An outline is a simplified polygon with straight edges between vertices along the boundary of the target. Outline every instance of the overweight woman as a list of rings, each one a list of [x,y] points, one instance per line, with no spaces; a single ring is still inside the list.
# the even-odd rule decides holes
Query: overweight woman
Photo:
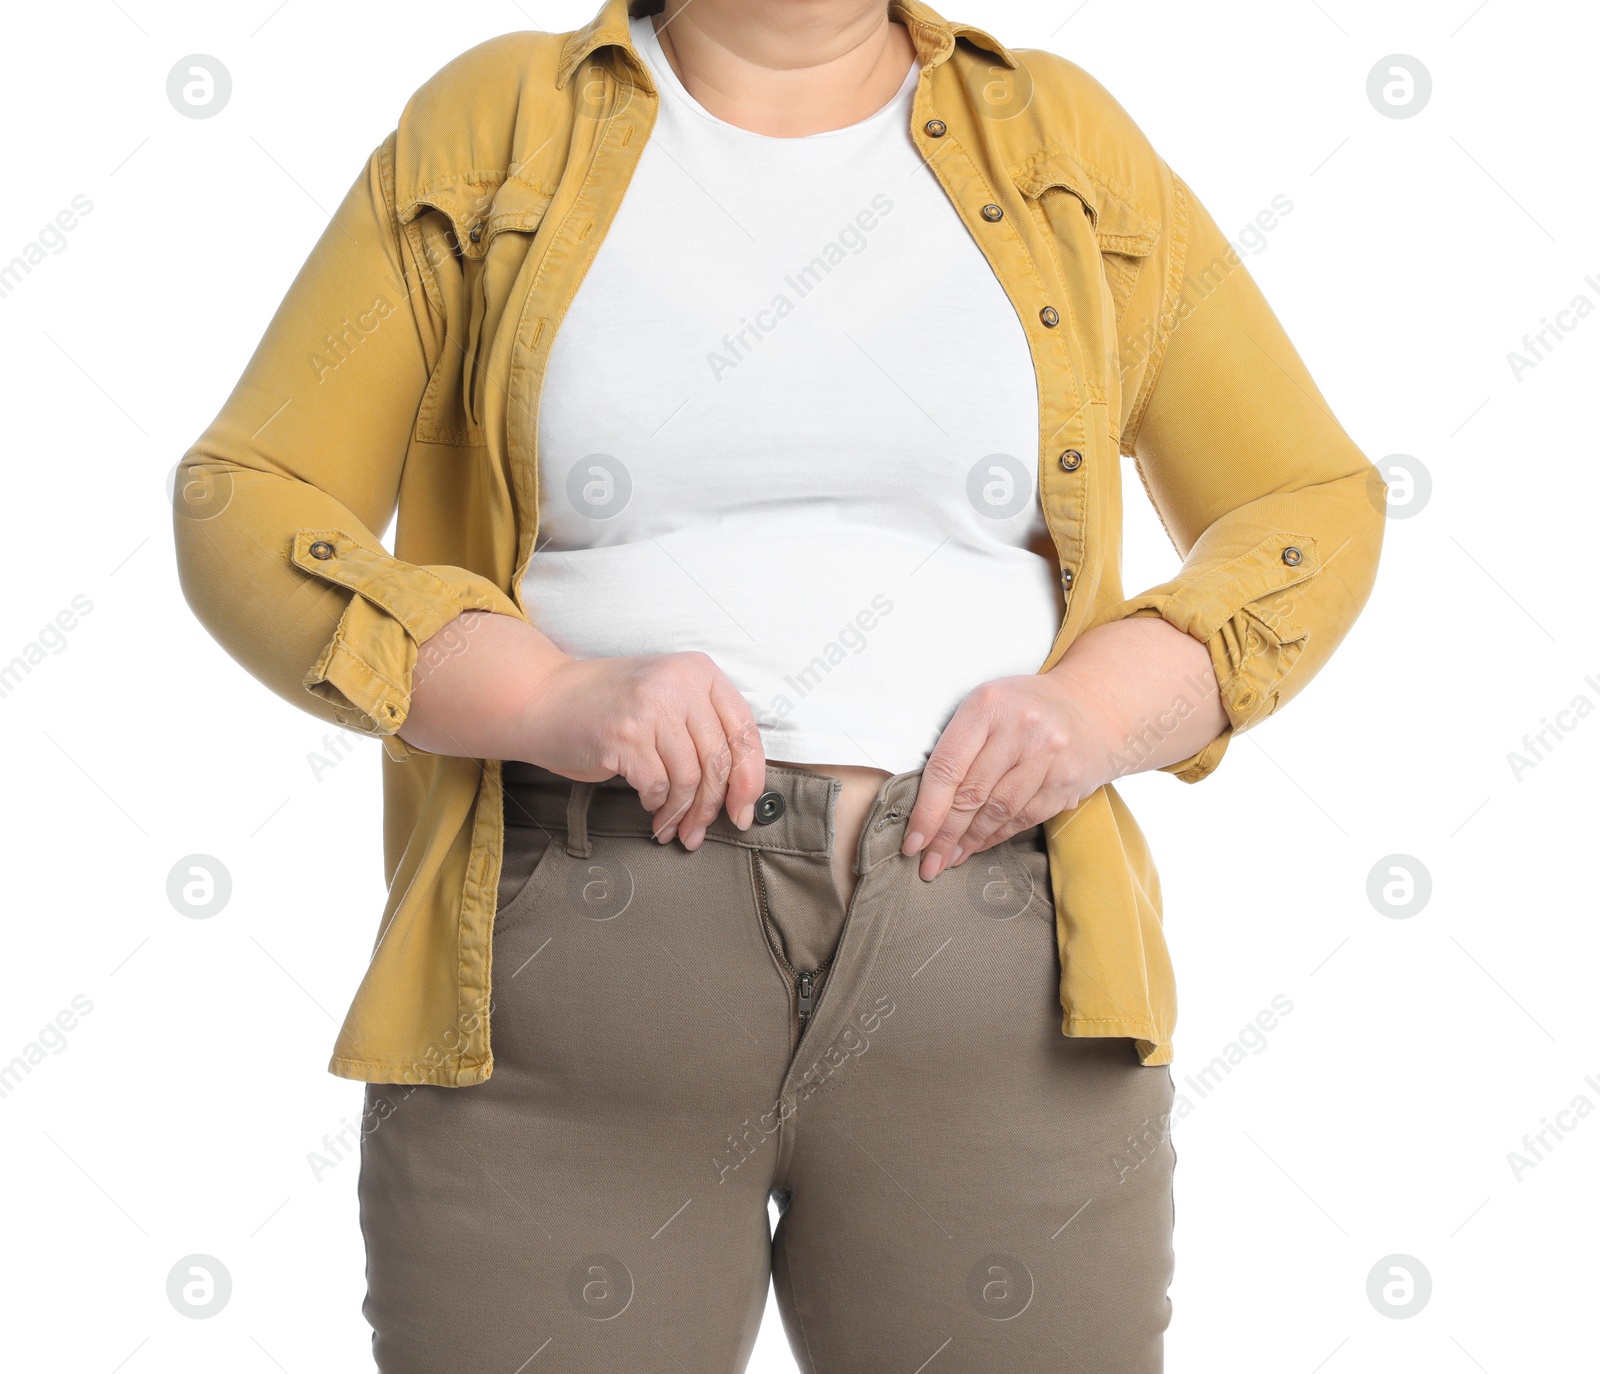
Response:
[[[1171,1040],[1176,1003],[1155,867],[1113,780],[1154,768],[1194,783],[1216,769],[1231,738],[1287,702],[1329,657],[1369,595],[1382,534],[1383,483],[1338,424],[1224,234],[1105,89],[1061,56],[1017,49],[908,0],[612,0],[580,31],[507,35],[457,58],[414,95],[339,207],[220,414],[185,458],[174,519],[184,591],[201,621],[251,673],[319,718],[382,740],[388,904],[329,1068],[366,1085],[359,1194],[376,1361],[385,1374],[744,1369],[772,1278],[797,1365],[813,1374],[1050,1369],[1139,1374],[1160,1370],[1172,1264]],[[1172,580],[1130,596],[1119,582],[1124,457],[1183,559]]]

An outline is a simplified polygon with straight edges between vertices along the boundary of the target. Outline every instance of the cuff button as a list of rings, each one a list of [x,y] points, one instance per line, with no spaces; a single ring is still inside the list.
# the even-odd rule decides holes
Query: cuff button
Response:
[[[1292,567],[1300,565],[1303,560],[1303,554],[1300,548],[1293,546],[1289,546],[1282,551],[1282,560],[1284,564]]]
[[[332,544],[326,541],[316,541],[309,546],[309,552],[311,556],[319,560],[324,561],[331,559],[334,555],[335,550]]]
[[[1083,457],[1080,451],[1074,449],[1070,449],[1060,454],[1060,466],[1067,471],[1075,471],[1082,465]]]

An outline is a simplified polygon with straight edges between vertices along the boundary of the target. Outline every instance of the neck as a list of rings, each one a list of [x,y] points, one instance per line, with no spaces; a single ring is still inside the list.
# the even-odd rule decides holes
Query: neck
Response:
[[[774,137],[798,137],[848,126],[876,113],[896,94],[916,54],[906,27],[890,19],[886,0],[668,0],[663,12],[651,18],[664,52],[684,88],[710,113],[734,125]]]

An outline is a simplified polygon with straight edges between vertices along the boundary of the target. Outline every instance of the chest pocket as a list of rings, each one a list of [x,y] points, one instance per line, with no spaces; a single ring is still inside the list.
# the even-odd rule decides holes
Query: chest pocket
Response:
[[[1123,315],[1144,261],[1150,256],[1158,242],[1161,224],[1142,211],[1107,178],[1093,175],[1066,151],[1049,148],[1011,169],[1013,181],[1028,201],[1041,227],[1058,247],[1073,242],[1078,222],[1086,219],[1097,248],[1117,319]]]
[[[521,178],[475,182],[457,181],[416,197],[401,215],[427,266],[425,281],[431,303],[446,326],[418,414],[414,438],[421,442],[470,447],[483,445],[487,360],[511,284],[542,223],[553,192]]]
[[[1083,259],[1097,258],[1101,283],[1099,333],[1088,350],[1091,356],[1116,357],[1121,364],[1104,379],[1114,412],[1111,418],[1119,435],[1127,417],[1125,411],[1137,393],[1142,372],[1145,327],[1130,317],[1129,308],[1148,271],[1156,270],[1151,263],[1163,226],[1109,177],[1093,173],[1066,151],[1051,147],[1009,169],[1014,183],[1026,200],[1065,280],[1084,279]]]

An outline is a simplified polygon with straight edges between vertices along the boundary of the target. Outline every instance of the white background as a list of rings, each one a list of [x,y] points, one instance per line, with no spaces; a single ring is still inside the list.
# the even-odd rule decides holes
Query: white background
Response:
[[[1338,415],[1372,458],[1410,454],[1432,474],[1432,500],[1389,528],[1377,592],[1340,654],[1282,715],[1234,743],[1219,774],[1194,788],[1157,774],[1123,786],[1157,852],[1183,999],[1175,1080],[1195,1108],[1179,1123],[1172,1371],[1488,1371],[1591,1367],[1599,1121],[1588,1115],[1518,1178],[1507,1155],[1579,1095],[1600,1106],[1600,1047],[1589,1019],[1596,961],[1593,784],[1600,720],[1591,715],[1519,780],[1507,754],[1580,694],[1600,705],[1594,602],[1594,378],[1600,317],[1590,317],[1519,382],[1506,354],[1581,292],[1600,305],[1593,145],[1600,24],[1592,7],[1488,1],[1253,0],[1243,3],[973,0],[947,14],[1076,59],[1109,86],[1231,234],[1283,194],[1294,206],[1248,260]],[[1,263],[81,194],[94,204],[67,242],[0,302],[0,372],[6,383],[9,588],[0,608],[0,661],[10,660],[80,594],[93,610],[0,705],[6,772],[7,937],[0,972],[0,1063],[81,995],[93,1009],[0,1104],[6,1198],[0,1364],[72,1371],[351,1371],[370,1367],[353,1158],[315,1179],[306,1156],[358,1112],[360,1088],[323,1071],[337,1025],[363,971],[381,904],[377,746],[367,743],[318,780],[307,761],[326,731],[246,677],[190,617],[176,585],[165,482],[174,463],[216,412],[327,216],[415,87],[463,48],[510,28],[571,29],[593,13],[585,3],[88,3],[6,8]],[[167,72],[192,52],[220,57],[235,81],[231,105],[214,120],[182,119],[166,99]],[[233,900],[216,919],[186,920],[166,900],[167,873],[192,853],[216,855],[233,875]],[[232,1301],[212,1320],[187,1320],[166,1298],[168,1270],[194,1252],[218,1257],[233,1276]],[[1393,52],[1420,58],[1434,78],[1432,102],[1412,119],[1383,118],[1366,97],[1368,71]],[[1368,1271],[1397,1252],[1430,1272],[1432,1300],[1410,1320],[1383,1316],[1367,1298]],[[1431,874],[1432,900],[1408,919],[1388,919],[1367,898],[1369,872],[1394,853]],[[1204,1098],[1187,1081],[1280,994],[1294,1009]],[[1133,481],[1128,587],[1160,581],[1176,562]],[[753,1368],[792,1369],[772,1313]]]

